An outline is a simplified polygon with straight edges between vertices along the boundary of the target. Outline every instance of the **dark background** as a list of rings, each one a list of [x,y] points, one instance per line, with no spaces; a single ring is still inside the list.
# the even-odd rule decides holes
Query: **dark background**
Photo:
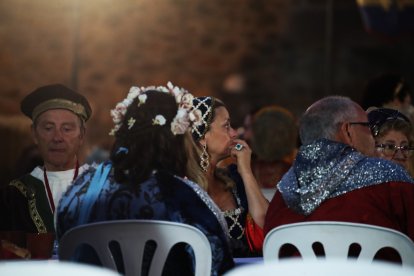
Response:
[[[230,109],[234,127],[240,126],[246,113],[266,104],[276,104],[286,107],[298,116],[314,101],[324,96],[334,94],[347,95],[356,101],[360,100],[364,85],[369,78],[386,71],[402,72],[410,84],[414,84],[413,60],[414,38],[409,35],[388,38],[365,31],[356,1],[346,0],[262,0],[228,0],[224,1],[172,0],[2,0],[0,6],[0,131],[4,174],[8,174],[24,147],[30,143],[29,129],[30,121],[20,114],[19,101],[38,86],[59,82],[78,90],[90,99],[94,113],[88,125],[88,143],[85,147],[86,152],[96,145],[107,147],[112,141],[107,135],[112,126],[109,110],[126,95],[131,85],[164,85],[169,81],[186,88],[196,95],[212,95],[223,99]]]

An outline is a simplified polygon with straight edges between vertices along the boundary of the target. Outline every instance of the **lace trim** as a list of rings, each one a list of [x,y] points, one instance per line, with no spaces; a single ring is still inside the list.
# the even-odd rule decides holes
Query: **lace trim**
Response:
[[[240,215],[241,215],[243,211],[243,207],[241,207],[231,210],[227,210],[223,212],[222,212],[225,218],[230,218],[228,219],[232,221],[232,224],[227,226],[229,227],[227,234],[229,238],[240,239],[243,237],[244,233],[244,229],[242,225],[239,222]],[[239,236],[235,237],[234,238],[231,234],[231,231],[236,227],[238,227],[239,228],[241,233]]]
[[[174,176],[177,178],[182,181],[193,189],[196,193],[203,201],[213,213],[216,217],[224,232],[227,233],[229,232],[227,224],[222,212],[219,208],[214,202],[208,195],[206,191],[204,190],[197,184],[188,179],[185,179],[178,176]]]
[[[233,195],[236,200],[238,208],[231,210],[222,211],[222,213],[224,217],[229,219],[232,223],[231,225],[228,225],[228,229],[227,236],[230,238],[236,239],[238,240],[242,238],[244,234],[245,231],[243,227],[240,223],[240,215],[243,213],[244,209],[241,205],[241,201],[238,195],[236,186],[234,186],[232,190]],[[241,233],[239,236],[235,237],[231,236],[231,232],[235,227],[239,228]]]

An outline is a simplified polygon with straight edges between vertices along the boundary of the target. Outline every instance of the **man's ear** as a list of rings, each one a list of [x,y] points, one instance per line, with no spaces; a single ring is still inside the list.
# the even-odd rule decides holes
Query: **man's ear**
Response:
[[[80,129],[79,139],[80,141],[80,145],[83,145],[85,139],[86,133],[86,127],[84,126],[83,125]]]
[[[352,145],[352,138],[349,127],[349,123],[345,122],[343,123],[341,123],[341,125],[338,131],[337,136],[338,141],[349,145]]]
[[[36,135],[36,131],[35,129],[36,127],[33,123],[31,126],[31,133],[32,139],[35,145],[38,145],[38,140]]]
[[[79,137],[80,139],[84,139],[84,138],[86,134],[86,127],[84,126],[83,125],[80,129],[80,133]]]

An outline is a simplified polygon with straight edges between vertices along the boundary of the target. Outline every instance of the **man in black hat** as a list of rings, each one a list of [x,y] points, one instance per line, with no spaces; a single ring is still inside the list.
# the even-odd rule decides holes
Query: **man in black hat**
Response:
[[[34,142],[38,147],[44,163],[42,167],[37,167],[30,173],[12,181],[3,190],[1,199],[3,206],[0,211],[2,220],[1,230],[23,231],[29,233],[39,233],[54,232],[54,211],[63,193],[75,178],[85,170],[87,165],[79,166],[78,155],[85,136],[85,122],[91,117],[91,108],[86,98],[80,94],[60,84],[54,84],[38,88],[24,98],[21,104],[21,111],[32,120],[32,134]]]

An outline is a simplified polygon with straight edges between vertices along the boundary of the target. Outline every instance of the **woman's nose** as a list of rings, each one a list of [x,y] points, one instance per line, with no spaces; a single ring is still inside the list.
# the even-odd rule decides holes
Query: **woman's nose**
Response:
[[[230,131],[230,135],[232,139],[233,137],[233,139],[237,137],[237,131],[233,128],[231,126]]]
[[[404,160],[408,159],[407,158],[406,154],[400,149],[396,149],[395,153],[394,154],[393,159]]]

